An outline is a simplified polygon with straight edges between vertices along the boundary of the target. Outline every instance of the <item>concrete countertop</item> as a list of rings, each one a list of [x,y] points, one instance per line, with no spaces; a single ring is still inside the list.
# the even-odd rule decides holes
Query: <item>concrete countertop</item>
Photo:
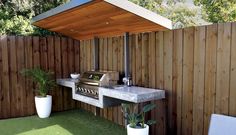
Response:
[[[163,90],[147,88],[134,86],[129,87],[125,86],[117,86],[119,87],[114,87],[114,89],[104,88],[99,88],[99,91],[101,91],[102,95],[109,97],[118,99],[130,102],[137,103],[145,102],[149,101],[162,99],[165,98],[165,91]]]
[[[68,78],[64,79],[57,79],[57,84],[63,86],[72,88],[72,95],[73,99],[87,103],[102,108],[115,105],[120,104],[123,102],[127,102],[138,103],[161,99],[165,98],[165,91],[163,90],[148,88],[134,86],[128,87],[123,85],[119,85],[115,86],[112,88],[107,88],[99,87],[99,100],[81,95],[77,94],[76,93],[76,83],[80,82],[79,81],[78,79],[73,79]]]
[[[67,78],[63,79],[58,79],[56,80],[57,84],[63,86],[67,87],[71,87],[71,88],[76,85],[77,82],[78,84],[79,80],[80,79],[76,79]]]

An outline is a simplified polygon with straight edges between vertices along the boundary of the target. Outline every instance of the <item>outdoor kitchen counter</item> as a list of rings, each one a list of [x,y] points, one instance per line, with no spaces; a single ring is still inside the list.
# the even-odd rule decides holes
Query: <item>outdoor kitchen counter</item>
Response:
[[[119,87],[113,86],[115,87],[110,89],[108,88],[102,88],[104,87],[99,88],[99,90],[103,96],[119,99],[125,101],[136,103],[138,103],[155,100],[161,99],[165,98],[165,91],[163,90],[147,88],[134,86],[129,87],[125,86],[117,86]]]
[[[75,94],[76,88],[76,82],[77,84],[79,80],[77,79],[72,79],[66,78],[68,79],[57,79],[57,84],[63,86],[72,88],[72,93],[73,99],[81,101],[95,106],[103,108],[103,107],[112,106],[111,102],[106,102],[111,99],[115,99],[119,100],[120,103],[125,102],[123,101],[128,102],[139,103],[148,101],[157,100],[165,98],[165,91],[163,90],[148,88],[133,86],[129,87],[122,85],[113,86],[113,88],[109,88],[99,87],[99,100],[94,99],[92,98],[77,94]],[[114,104],[118,104],[117,100],[116,102],[115,100]]]
[[[69,87],[73,88],[76,84],[77,83],[80,81],[77,79],[65,78],[67,79],[57,79],[57,84],[62,86]]]

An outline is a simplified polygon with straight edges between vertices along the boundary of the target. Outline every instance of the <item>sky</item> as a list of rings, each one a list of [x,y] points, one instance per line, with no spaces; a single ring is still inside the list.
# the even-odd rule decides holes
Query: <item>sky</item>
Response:
[[[193,0],[186,0],[186,2],[193,5]]]

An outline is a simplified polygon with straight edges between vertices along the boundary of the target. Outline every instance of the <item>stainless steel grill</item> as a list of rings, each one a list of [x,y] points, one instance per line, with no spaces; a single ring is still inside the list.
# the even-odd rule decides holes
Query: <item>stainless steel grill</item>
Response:
[[[81,75],[79,83],[77,85],[76,94],[78,94],[90,97],[97,99],[99,98],[99,87],[109,87],[113,85],[116,85],[119,79],[119,73],[115,71],[88,71],[86,72],[85,72]]]

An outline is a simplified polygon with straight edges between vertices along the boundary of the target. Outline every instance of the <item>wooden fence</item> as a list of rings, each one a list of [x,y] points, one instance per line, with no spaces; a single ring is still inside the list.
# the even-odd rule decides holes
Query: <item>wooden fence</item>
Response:
[[[54,71],[57,78],[68,77],[69,72],[79,71],[79,66],[77,61],[79,58],[79,41],[75,41],[71,39],[66,38],[54,37],[32,37],[10,36],[1,36],[0,39],[0,118],[4,118],[24,116],[35,114],[34,98],[34,94],[33,90],[35,87],[32,82],[24,78],[20,73],[21,70],[25,68],[40,67],[46,70]],[[72,100],[71,95],[71,89],[61,88],[59,87],[49,93],[53,95],[53,111],[61,111],[74,108],[80,104]]]
[[[130,63],[133,80],[135,85],[146,87],[157,88],[166,90],[167,97],[166,100],[156,101],[157,109],[151,112],[150,118],[157,120],[157,124],[153,126],[151,132],[156,135],[172,134],[185,135],[207,135],[210,118],[211,113],[217,113],[236,116],[236,82],[236,56],[236,23],[227,23],[223,24],[217,24],[206,26],[194,27],[163,32],[144,33],[131,36],[130,45],[131,63]],[[113,37],[111,38],[104,38],[100,39],[100,69],[109,70],[117,70],[122,73],[123,71],[123,37]],[[93,54],[89,55],[91,51],[89,44],[93,43],[92,39],[85,41],[81,41],[81,55],[80,59],[81,71],[87,70],[91,66],[87,63]],[[101,111],[102,116],[117,123],[122,124],[122,115],[119,107],[113,107]]]
[[[216,24],[208,26],[195,27],[163,32],[144,33],[135,35],[131,35],[130,44],[131,71],[133,79],[135,85],[146,87],[157,88],[166,90],[167,99],[158,101],[151,101],[157,105],[157,108],[149,114],[150,118],[157,120],[157,124],[151,127],[151,131],[153,135],[177,134],[180,135],[207,135],[210,117],[211,113],[217,113],[236,116],[236,75],[236,23],[227,23],[225,24]],[[0,100],[0,118],[24,116],[34,114],[33,92],[30,90],[35,87],[31,82],[22,77],[19,72],[23,68],[34,67],[39,66],[45,69],[54,70],[57,78],[68,77],[70,72],[81,72],[91,70],[93,66],[93,40],[77,41],[71,39],[56,37],[27,37],[1,36],[0,41]],[[116,70],[123,74],[123,55],[124,51],[123,44],[123,37],[113,37],[111,38],[101,38],[99,49],[99,68],[105,70]],[[71,94],[69,89],[59,87],[50,94],[54,95],[53,111],[61,111],[71,109],[76,107],[80,107],[89,111],[94,111],[94,107],[89,105],[71,100]],[[121,125],[124,124],[120,106],[100,110],[100,115]]]

